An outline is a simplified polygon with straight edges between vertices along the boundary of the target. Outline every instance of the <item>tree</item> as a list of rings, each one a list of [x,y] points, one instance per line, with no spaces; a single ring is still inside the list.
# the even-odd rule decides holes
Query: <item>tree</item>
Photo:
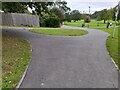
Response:
[[[103,9],[105,10],[102,10],[100,16],[102,21],[103,20],[104,20],[104,24],[105,23],[107,19],[106,12],[107,14],[107,9]]]
[[[99,22],[101,19],[101,17],[99,15],[97,18],[97,26],[99,26]]]
[[[53,6],[53,3],[55,2],[29,2],[27,3],[26,3],[28,7],[30,7],[32,11],[32,13],[40,16],[44,16],[42,15],[43,11],[44,13],[48,13],[49,15],[50,11],[48,7]]]
[[[24,2],[2,2],[2,10],[6,13],[25,13],[27,9],[26,3]]]
[[[84,21],[87,23],[90,23],[91,21],[91,20],[90,16],[87,16]]]
[[[118,20],[120,20],[120,10],[119,8],[119,13],[117,19]]]
[[[81,15],[79,11],[77,10],[73,10],[70,15],[71,15],[71,19],[75,21],[73,22],[75,22],[81,19]]]
[[[71,22],[71,17],[70,13],[65,13],[65,20],[69,22]]]
[[[97,18],[97,21],[100,21],[101,19],[101,17],[99,15]]]
[[[96,12],[92,14],[91,17],[93,19],[95,19],[100,16],[99,13],[99,11],[94,11]]]
[[[105,18],[106,16],[106,20],[111,20],[112,18],[112,11],[110,10],[109,9],[105,15],[106,15]]]
[[[101,20],[104,20],[104,24],[107,18],[106,16],[107,10],[108,9],[103,9],[105,10],[97,11],[93,14],[92,15],[91,17],[94,19],[98,18],[99,16]]]
[[[62,23],[62,22],[64,19],[64,14],[63,10],[62,10],[59,8],[52,8],[51,11],[51,13],[54,13],[59,19],[61,23]]]
[[[64,10],[64,13],[70,11],[71,9],[67,6],[67,2],[65,1],[61,1],[63,2],[56,1],[54,4],[54,6]]]
[[[57,2],[4,2],[2,6],[3,11],[11,13],[29,13],[28,11],[28,7],[31,8],[33,16],[34,15],[38,15],[40,20],[40,25],[45,25],[44,22],[45,22],[44,15],[48,15],[47,14],[49,15],[49,19],[46,20],[50,20],[53,19],[57,21],[57,19],[59,19],[61,23],[64,19],[64,16],[65,12],[70,11],[70,9],[71,8],[67,7],[67,2],[65,1],[60,2],[56,1]],[[52,16],[54,13],[57,17],[57,18]]]

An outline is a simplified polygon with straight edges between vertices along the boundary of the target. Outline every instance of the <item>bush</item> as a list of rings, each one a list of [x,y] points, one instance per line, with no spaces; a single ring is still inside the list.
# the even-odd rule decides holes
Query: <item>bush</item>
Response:
[[[43,18],[42,17],[38,18],[40,19],[40,23],[39,21],[40,27],[45,27],[45,22]]]
[[[84,21],[87,23],[89,23],[91,21],[90,16],[87,16]]]
[[[68,19],[67,22],[71,22],[71,19]]]
[[[50,17],[52,16],[48,17],[45,19],[45,27],[60,27],[60,20],[56,17]]]
[[[54,7],[54,8],[51,9],[51,12],[57,16],[59,19],[61,24],[64,20],[64,11],[63,13],[62,9]]]
[[[42,16],[40,16],[40,26],[43,27],[60,27],[60,21],[58,17],[54,14],[45,14]]]

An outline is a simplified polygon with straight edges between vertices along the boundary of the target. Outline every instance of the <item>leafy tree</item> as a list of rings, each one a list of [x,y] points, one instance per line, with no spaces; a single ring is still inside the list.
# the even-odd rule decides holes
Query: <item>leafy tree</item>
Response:
[[[60,22],[59,18],[55,16],[49,15],[49,16],[45,18],[45,27],[60,27]]]
[[[61,2],[55,1],[57,2],[4,2],[2,5],[2,10],[7,13],[7,12],[12,13],[29,13],[28,11],[28,7],[31,8],[33,16],[34,15],[38,15],[40,19],[40,25],[44,25],[43,26],[45,25],[45,20],[48,20],[46,22],[50,20],[53,21],[50,19],[53,19],[59,22],[60,19],[60,23],[61,22],[63,21],[65,12],[70,11],[70,9],[71,8],[67,7],[67,2],[63,1]],[[49,20],[48,18],[46,19],[45,19],[44,15],[49,15]],[[56,16],[58,17],[53,17],[52,15],[54,14]],[[57,20],[58,18],[59,20]],[[58,8],[55,8],[56,7]]]
[[[54,4],[54,6],[64,10],[64,13],[70,11],[71,9],[67,6],[67,2],[65,1],[61,1],[63,2],[56,1]]]
[[[97,26],[99,26],[99,21],[101,21],[101,17],[99,15],[97,18]]]
[[[118,20],[120,20],[120,11],[119,9],[119,13],[117,19]]]
[[[2,10],[6,13],[25,13],[27,9],[26,3],[24,2],[2,2]]]
[[[48,7],[52,6],[54,2],[30,2],[26,3],[28,6],[29,7],[32,9],[32,13],[35,14],[40,15],[38,16],[43,16],[42,13],[42,12],[46,13],[50,13],[50,11]]]
[[[64,11],[62,9],[58,8],[52,8],[51,11],[53,13],[58,17],[61,23],[62,23],[62,22],[64,19]]]
[[[75,22],[81,19],[81,15],[79,11],[77,10],[73,10],[70,15],[71,15],[71,19],[75,21],[73,22]]]
[[[71,22],[71,18],[70,13],[65,13],[65,20],[69,22]]]
[[[97,18],[97,21],[100,21],[101,19],[101,17],[99,15]]]
[[[82,14],[81,17],[81,19],[85,20],[85,18],[90,14]]]
[[[103,9],[105,10],[97,11],[93,14],[92,14],[91,18],[95,19],[99,17],[100,17],[101,20],[104,20],[104,24],[107,19],[107,14],[106,16],[107,10],[108,9]]]
[[[71,9],[68,7],[67,6],[67,2],[63,1],[64,2],[59,2],[55,1],[57,2],[31,2],[33,3],[30,2],[26,4],[32,9],[33,14],[36,14],[40,16],[40,20],[44,20],[42,19],[44,16],[44,14],[49,14],[50,15],[54,13],[57,17],[58,15],[58,17],[61,23],[63,21],[64,17],[64,13],[69,10]]]
[[[87,16],[84,21],[87,23],[90,23],[91,21],[91,20],[90,16]]]
[[[96,19],[98,17],[102,18],[100,16],[100,12],[99,11],[95,11],[95,13],[91,15],[91,18]]]
[[[107,10],[108,9],[104,9],[103,11],[102,9],[100,16],[102,21],[103,20],[104,20],[104,24],[105,23],[107,19],[107,14],[106,16]]]
[[[108,10],[105,17],[106,17],[107,20],[111,20],[112,18],[112,10]]]
[[[113,15],[112,16],[112,20],[115,20],[116,17],[116,13],[117,11],[115,6],[112,10]],[[119,14],[118,12],[117,20],[120,20],[120,8],[119,10]]]

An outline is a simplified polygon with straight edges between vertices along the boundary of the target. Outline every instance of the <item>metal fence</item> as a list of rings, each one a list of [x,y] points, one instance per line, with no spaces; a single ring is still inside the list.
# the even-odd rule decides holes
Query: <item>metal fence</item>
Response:
[[[39,16],[35,15],[24,14],[12,13],[0,13],[2,16],[2,25],[0,22],[0,25],[6,26],[4,25],[9,26],[39,26]]]

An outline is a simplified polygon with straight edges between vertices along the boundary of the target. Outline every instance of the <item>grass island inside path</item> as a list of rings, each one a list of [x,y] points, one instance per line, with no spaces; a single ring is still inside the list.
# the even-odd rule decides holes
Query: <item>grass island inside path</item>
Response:
[[[88,32],[84,30],[79,30],[69,29],[65,29],[55,28],[57,29],[49,28],[40,28],[42,29],[37,29],[29,30],[32,32],[42,34],[52,35],[63,36],[78,36],[87,34]]]

